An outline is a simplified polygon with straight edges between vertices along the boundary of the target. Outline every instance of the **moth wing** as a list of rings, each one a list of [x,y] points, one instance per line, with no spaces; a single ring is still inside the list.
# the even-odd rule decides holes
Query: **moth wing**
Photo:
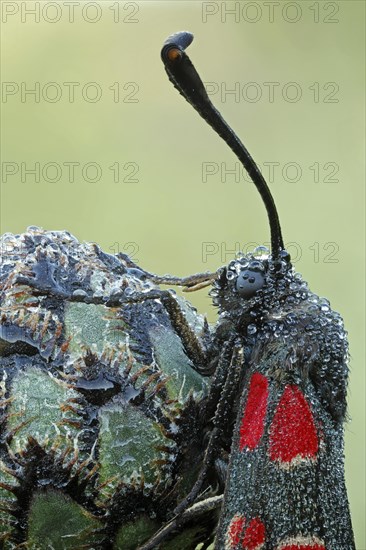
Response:
[[[244,380],[234,433],[222,512],[216,540],[216,548],[222,550],[255,550],[259,549],[278,550],[350,550],[355,549],[344,477],[343,434],[343,418],[339,418],[325,398],[312,373],[314,368],[313,360],[300,364],[292,359],[299,355],[293,345],[281,339],[264,344],[260,342],[256,345]]]

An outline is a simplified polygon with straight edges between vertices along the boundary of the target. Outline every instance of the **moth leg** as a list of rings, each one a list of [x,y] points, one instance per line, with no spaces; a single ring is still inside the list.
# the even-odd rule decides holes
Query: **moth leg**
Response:
[[[221,352],[215,354],[219,359],[211,362],[212,373],[213,375],[208,396],[203,405],[202,410],[203,423],[209,423],[214,416],[228,375],[228,369],[230,365],[234,343],[237,337],[236,335],[227,337],[227,341],[223,342]]]
[[[88,304],[103,305],[109,307],[120,307],[126,304],[142,302],[146,300],[160,300],[165,307],[173,327],[181,340],[187,355],[193,363],[195,370],[204,375],[211,374],[207,352],[205,345],[199,340],[194,331],[190,326],[180,307],[179,303],[169,290],[153,289],[146,292],[139,292],[137,291],[130,295],[126,296],[123,289],[119,292],[108,297],[101,296],[87,295],[83,293],[71,293],[63,289],[55,283],[52,278],[47,277],[47,284],[45,284],[45,276],[39,277],[37,270],[34,277],[18,275],[15,282],[19,284],[24,284],[34,289],[36,293],[50,295],[67,300],[71,302],[80,302]],[[208,326],[206,322],[204,329],[205,333],[203,337],[208,341]]]
[[[157,289],[146,292],[136,292],[128,297],[124,296],[120,296],[118,305],[122,305],[126,303],[137,303],[149,299],[156,299],[161,301],[165,308],[169,316],[172,325],[181,340],[187,355],[191,360],[193,364],[193,368],[202,375],[211,375],[212,371],[209,360],[209,356],[205,344],[201,342],[189,324],[175,296],[168,290]],[[207,343],[209,340],[209,334],[208,325],[206,321],[204,328],[204,333],[203,338]],[[110,305],[108,300],[105,305]]]
[[[169,315],[169,317],[174,329],[181,339],[186,352],[188,356],[193,362],[193,368],[203,375],[208,375],[213,374],[210,365],[208,351],[205,344],[209,340],[209,331],[207,321],[205,322],[203,338],[206,342],[201,343],[194,331],[190,326],[178,302],[170,292],[166,290],[160,290],[161,296],[161,301],[164,305]]]
[[[183,287],[183,292],[190,292],[204,288],[211,285],[213,281],[217,278],[217,272],[206,272],[194,274],[183,278],[168,275],[160,276],[154,275],[152,278],[153,282],[157,284],[161,284],[179,286]]]
[[[166,524],[158,531],[145,543],[136,550],[150,550],[157,547],[165,538],[175,530],[178,530],[187,522],[196,518],[205,513],[216,509],[221,506],[223,499],[223,495],[219,495],[217,496],[211,497],[194,504],[189,508],[185,510],[179,518],[178,517],[174,518]]]
[[[189,292],[201,289],[212,284],[212,282],[218,277],[218,272],[209,272],[199,273],[184,277],[178,277],[169,275],[169,274],[160,276],[143,269],[139,266],[127,255],[119,252],[116,256],[124,262],[128,269],[137,269],[148,279],[157,284],[171,285],[184,287],[182,291]]]
[[[242,351],[242,347],[240,341],[232,339],[225,344],[218,367],[219,378],[223,379],[224,383],[221,395],[217,405],[213,421],[213,427],[204,456],[203,464],[196,482],[190,492],[178,505],[173,512],[178,516],[196,499],[207,477],[208,472],[211,466],[214,461],[223,431],[223,427],[227,424],[228,420],[227,416],[231,409],[230,404],[234,398],[237,389],[242,368],[242,361],[240,357]]]

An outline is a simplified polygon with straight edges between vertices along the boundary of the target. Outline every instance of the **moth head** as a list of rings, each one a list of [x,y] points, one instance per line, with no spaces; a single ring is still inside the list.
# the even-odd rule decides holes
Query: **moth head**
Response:
[[[250,299],[256,292],[262,288],[265,282],[265,273],[268,268],[268,263],[255,259],[251,259],[243,258],[243,259],[231,261],[226,272],[226,277],[228,281],[235,280],[235,284],[234,289],[242,299]]]
[[[239,309],[242,311],[253,308],[261,302],[267,290],[276,286],[276,281],[282,280],[291,268],[290,256],[285,250],[281,251],[280,256],[273,259],[266,247],[257,247],[253,253],[248,254],[238,253],[235,259],[230,261],[228,265],[223,267],[218,278],[214,283],[214,287],[210,294],[213,298],[214,304],[219,306],[221,312],[225,311],[230,312]]]

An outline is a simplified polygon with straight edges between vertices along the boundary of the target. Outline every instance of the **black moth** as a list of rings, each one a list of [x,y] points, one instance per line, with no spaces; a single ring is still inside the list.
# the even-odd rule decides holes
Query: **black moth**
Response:
[[[203,465],[199,476],[191,491],[175,510],[176,518],[144,546],[145,550],[155,547],[187,514],[187,507],[196,502],[196,507],[205,503],[202,493],[212,469],[225,478],[223,501],[214,547],[219,550],[245,549],[308,550],[350,550],[355,548],[344,478],[343,449],[343,426],[346,410],[348,344],[341,317],[330,309],[329,302],[312,293],[303,279],[291,266],[290,258],[284,247],[278,215],[271,193],[260,171],[244,146],[209,100],[203,84],[185,50],[192,43],[193,35],[187,32],[180,32],[169,37],[164,44],[161,55],[169,79],[183,96],[227,143],[242,163],[259,191],[267,210],[271,233],[271,254],[261,247],[249,255],[239,255],[217,274],[210,294],[219,310],[219,319],[213,335],[200,344],[193,335],[186,350],[192,353],[196,367],[202,373],[214,373],[210,394],[204,412],[211,428]],[[230,457],[226,473],[221,472],[227,442],[231,441]]]
[[[269,189],[258,168],[244,146],[211,103],[201,80],[185,51],[194,38],[189,32],[181,32],[169,37],[164,44],[161,54],[169,79],[185,98],[226,142],[243,164],[261,195],[267,210],[271,233],[271,253],[262,246],[249,255],[239,255],[226,266],[211,274],[198,274],[182,279],[175,277],[160,277],[144,271],[126,256],[117,255],[134,277],[155,283],[174,284],[193,290],[212,284],[211,296],[219,311],[219,319],[212,332],[206,324],[201,337],[192,329],[174,293],[156,288],[126,293],[122,290],[109,297],[77,294],[72,300],[116,308],[149,300],[157,301],[163,305],[188,357],[200,374],[211,377],[210,390],[200,412],[204,453],[195,454],[196,437],[187,443],[198,476],[166,520],[165,525],[141,546],[140,550],[164,547],[172,536],[190,526],[206,522],[210,529],[201,548],[207,548],[214,538],[217,550],[351,550],[355,548],[344,479],[343,450],[343,428],[346,412],[348,344],[341,317],[330,309],[329,302],[314,295],[291,265],[289,254],[285,251],[277,211]],[[37,288],[39,277],[18,277],[17,282]],[[47,287],[58,298],[71,298],[64,290]],[[184,536],[178,548],[194,548],[184,544]]]

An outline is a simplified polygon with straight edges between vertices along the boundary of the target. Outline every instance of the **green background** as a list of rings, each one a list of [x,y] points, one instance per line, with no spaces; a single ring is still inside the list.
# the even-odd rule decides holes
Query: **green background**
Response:
[[[170,85],[159,57],[164,38],[179,30],[190,30],[196,37],[188,52],[204,80],[218,91],[211,98],[244,142],[268,178],[268,163],[277,163],[270,185],[278,207],[285,241],[313,291],[330,299],[333,308],[341,312],[349,332],[351,359],[349,399],[349,422],[346,427],[346,465],[348,488],[358,550],[365,550],[364,359],[364,106],[364,1],[322,2],[106,2],[75,4],[73,22],[69,8],[62,2],[2,2],[2,78],[6,91],[2,98],[2,139],[1,232],[23,232],[29,224],[51,229],[67,229],[81,240],[96,241],[107,251],[129,252],[144,268],[161,274],[168,272],[181,276],[200,271],[214,270],[233,256],[235,250],[250,243],[268,242],[269,232],[264,208],[252,184],[223,173],[221,163],[229,170],[236,166],[233,154]],[[192,302],[214,322],[215,316],[206,289],[190,296]],[[214,163],[219,172],[202,181],[202,163]],[[32,168],[36,162],[40,163],[40,182],[21,167]],[[65,82],[79,83],[72,103]],[[39,99],[20,92],[39,86]],[[66,163],[78,162],[72,182]],[[119,181],[115,182],[111,166],[120,163]],[[100,179],[92,183],[96,170],[87,162],[99,165]],[[273,99],[269,97],[270,82],[275,83]],[[28,11],[39,10],[39,23]],[[237,87],[240,96],[224,93]],[[4,177],[10,166],[19,172]],[[93,102],[96,89],[103,95]],[[203,254],[209,245],[212,255]]]

